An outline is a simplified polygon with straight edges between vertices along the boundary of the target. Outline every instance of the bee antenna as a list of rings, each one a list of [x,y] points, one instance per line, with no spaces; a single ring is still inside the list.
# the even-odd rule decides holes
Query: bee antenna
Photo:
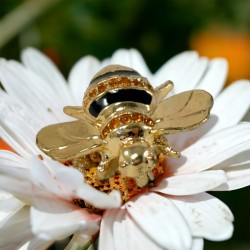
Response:
[[[173,89],[174,85],[172,81],[169,80],[165,82],[155,89],[155,95],[158,103]]]

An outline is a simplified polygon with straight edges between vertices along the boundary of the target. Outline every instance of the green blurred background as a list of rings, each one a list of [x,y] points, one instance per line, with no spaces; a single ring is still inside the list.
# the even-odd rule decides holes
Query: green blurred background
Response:
[[[244,78],[250,78],[250,0],[244,0],[153,0],[46,0],[0,0],[0,57],[11,59],[19,59],[20,50],[28,46],[36,47],[45,53],[55,62],[66,77],[74,63],[84,55],[91,54],[101,59],[108,57],[118,48],[136,48],[142,53],[150,69],[153,73],[168,59],[176,54],[189,49],[199,50],[200,55],[211,57],[222,56],[228,58],[230,69],[227,84],[237,79]],[[214,193],[231,208],[235,216],[235,233],[231,240],[219,243],[205,242],[205,249],[250,249],[250,187],[229,193]]]

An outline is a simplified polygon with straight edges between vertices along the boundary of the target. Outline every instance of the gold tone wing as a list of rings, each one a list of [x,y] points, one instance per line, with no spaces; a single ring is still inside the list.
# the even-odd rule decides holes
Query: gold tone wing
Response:
[[[183,131],[191,130],[199,126],[207,120],[209,116],[210,111],[213,105],[213,99],[211,95],[207,92],[203,90],[194,90],[192,91],[187,91],[171,97],[162,101],[158,106],[154,112],[153,117],[156,122],[155,129],[162,131],[165,133],[177,133]]]
[[[104,144],[103,140],[99,139],[99,131],[94,126],[87,122],[81,121],[74,121],[72,122],[66,122],[48,126],[40,130],[37,136],[37,144],[40,149],[46,154],[52,158],[57,160],[64,161],[74,159],[75,157],[79,157],[95,151],[96,149]]]

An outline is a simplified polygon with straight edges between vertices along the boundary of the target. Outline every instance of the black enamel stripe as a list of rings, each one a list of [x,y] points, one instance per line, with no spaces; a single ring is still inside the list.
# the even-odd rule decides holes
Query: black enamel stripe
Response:
[[[152,100],[152,96],[147,92],[143,90],[133,89],[121,89],[114,93],[110,92],[109,92],[97,100],[91,103],[89,110],[90,114],[94,116],[95,117],[97,117],[102,110],[103,109],[108,106],[114,103],[121,102],[127,102],[131,101],[132,102],[136,102],[149,105],[150,104]]]
[[[142,76],[139,73],[133,70],[132,71],[120,70],[116,70],[118,71],[108,72],[93,79],[91,79],[93,80],[89,83],[92,84],[105,79],[115,75],[122,76]]]

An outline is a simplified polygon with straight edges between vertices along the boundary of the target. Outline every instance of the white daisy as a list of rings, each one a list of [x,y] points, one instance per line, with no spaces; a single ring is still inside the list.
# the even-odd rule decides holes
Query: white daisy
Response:
[[[0,214],[1,249],[17,249],[23,245],[31,249],[45,249],[53,242],[75,234],[68,248],[74,243],[81,245],[99,236],[99,249],[181,249],[203,249],[203,238],[216,241],[227,239],[231,237],[233,229],[232,223],[233,217],[228,207],[216,198],[205,192],[212,190],[232,190],[250,185],[250,169],[248,152],[250,148],[250,123],[238,124],[250,106],[250,85],[248,80],[238,81],[221,92],[227,74],[227,62],[221,58],[210,60],[199,57],[196,52],[184,52],[171,59],[154,74],[150,72],[140,54],[135,50],[117,50],[112,57],[101,62],[90,56],[85,57],[75,64],[70,73],[68,84],[50,60],[34,49],[27,49],[22,54],[22,63],[1,59],[0,64],[0,78],[6,92],[0,90],[0,137],[14,149],[17,154],[0,150],[0,188],[9,193],[1,193]],[[147,192],[133,197],[121,206],[120,196],[116,190],[106,195],[85,183],[84,176],[78,171],[51,160],[40,152],[35,143],[36,133],[46,125],[71,120],[63,112],[63,107],[69,105],[81,105],[83,94],[90,80],[97,71],[109,64],[120,64],[133,68],[148,78],[154,87],[169,79],[176,83],[173,94],[196,88],[207,90],[216,99],[210,119],[205,125],[196,130],[169,137],[170,145],[181,151],[182,157],[178,159],[168,159],[168,165],[171,169],[172,175]],[[82,199],[97,208],[103,209],[103,214],[96,214],[78,206]]]

